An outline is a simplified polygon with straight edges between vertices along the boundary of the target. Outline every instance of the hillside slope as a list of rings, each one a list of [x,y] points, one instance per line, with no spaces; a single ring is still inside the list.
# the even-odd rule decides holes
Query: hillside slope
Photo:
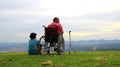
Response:
[[[0,67],[120,67],[120,52],[118,51],[103,51],[99,52],[97,51],[93,52],[95,51],[92,51],[88,52],[72,52],[69,56],[69,53],[65,53],[65,54],[60,56],[55,53],[51,53],[50,55],[31,55],[33,56],[27,55],[27,53],[25,52],[1,52],[0,55]],[[44,66],[45,65],[47,66]]]

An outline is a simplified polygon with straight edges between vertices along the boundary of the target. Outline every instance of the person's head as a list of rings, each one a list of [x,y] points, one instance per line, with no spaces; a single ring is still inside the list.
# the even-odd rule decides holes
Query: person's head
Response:
[[[59,23],[59,18],[58,17],[54,17],[53,22]]]
[[[33,32],[32,32],[29,37],[31,38],[29,39],[35,39],[37,34]]]

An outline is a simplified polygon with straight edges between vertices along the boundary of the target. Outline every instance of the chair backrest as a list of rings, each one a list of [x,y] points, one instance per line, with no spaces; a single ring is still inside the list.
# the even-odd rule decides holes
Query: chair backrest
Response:
[[[57,42],[58,42],[58,28],[55,24],[54,26],[45,28],[45,41],[48,42],[52,43]]]

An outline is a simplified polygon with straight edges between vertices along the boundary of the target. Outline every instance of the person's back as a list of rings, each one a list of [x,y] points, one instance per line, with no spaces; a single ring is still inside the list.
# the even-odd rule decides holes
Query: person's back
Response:
[[[54,18],[52,23],[48,25],[48,29],[50,27],[57,26],[58,28],[58,33],[63,33],[64,32],[61,24],[60,23],[59,19],[60,18],[56,17]]]
[[[58,40],[57,45],[58,43],[57,47],[57,50],[59,55],[63,54],[65,48],[64,47],[64,40],[63,35],[64,31],[63,30],[62,25],[61,25],[58,17],[54,17],[53,22],[50,24],[49,24],[47,28],[50,28],[54,26],[54,25],[58,27],[58,37],[57,42]]]
[[[31,55],[35,55],[39,54],[39,52],[36,48],[38,44],[38,40],[36,38],[36,33],[32,33],[30,34],[29,47],[28,54]]]

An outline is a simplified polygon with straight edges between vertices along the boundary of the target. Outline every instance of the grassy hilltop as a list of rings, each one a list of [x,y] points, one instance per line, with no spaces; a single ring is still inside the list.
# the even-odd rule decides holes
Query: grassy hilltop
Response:
[[[0,67],[120,67],[120,52],[118,51],[100,51],[102,52],[97,51],[93,52],[95,51],[92,51],[88,52],[72,52],[69,56],[69,53],[65,53],[65,54],[60,56],[55,53],[53,53],[49,55],[31,55],[33,56],[27,55],[27,53],[25,52],[1,52],[0,55]]]

